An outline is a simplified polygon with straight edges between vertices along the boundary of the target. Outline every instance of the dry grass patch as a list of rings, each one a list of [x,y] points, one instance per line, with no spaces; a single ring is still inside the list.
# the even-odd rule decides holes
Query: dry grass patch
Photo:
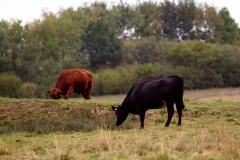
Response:
[[[8,145],[7,145],[1,141],[0,142],[0,156],[3,155],[9,155],[10,154],[10,150]]]

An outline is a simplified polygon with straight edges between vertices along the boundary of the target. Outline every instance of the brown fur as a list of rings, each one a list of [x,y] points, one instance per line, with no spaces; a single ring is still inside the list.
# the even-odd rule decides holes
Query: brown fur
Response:
[[[61,95],[65,95],[64,98],[67,99],[68,99],[70,95],[74,92],[78,94],[79,96],[81,93],[86,100],[90,100],[91,98],[91,93],[93,85],[93,79],[92,75],[89,71],[82,69],[70,69],[68,70],[63,70],[61,74],[58,79],[57,83],[56,83],[55,87],[50,90],[46,90],[47,93],[49,93],[51,98],[54,99],[60,99],[61,97]]]

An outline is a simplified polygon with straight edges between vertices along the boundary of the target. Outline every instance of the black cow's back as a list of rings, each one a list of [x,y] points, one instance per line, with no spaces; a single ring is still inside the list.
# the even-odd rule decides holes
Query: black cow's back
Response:
[[[127,96],[128,98],[130,95],[131,103],[132,105],[136,106],[141,103],[141,105],[145,106],[149,109],[153,109],[158,108],[164,103],[161,101],[170,101],[174,102],[174,103],[182,100],[183,94],[183,80],[181,77],[175,76],[170,76],[170,77],[162,79],[157,80],[140,82],[134,85],[129,92]]]

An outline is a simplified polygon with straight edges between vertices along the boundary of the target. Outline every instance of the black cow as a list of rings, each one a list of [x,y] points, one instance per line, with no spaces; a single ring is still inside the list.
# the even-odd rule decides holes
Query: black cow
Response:
[[[182,125],[181,124],[182,112],[185,106],[183,100],[184,85],[184,81],[181,77],[174,75],[176,76],[170,76],[167,78],[149,81],[146,81],[135,84],[130,90],[121,105],[117,107],[112,106],[112,108],[115,112],[117,119],[116,125],[119,126],[124,122],[127,117],[129,113],[136,114],[140,116],[141,126],[142,130],[144,127],[144,122],[145,114],[148,109],[157,109],[165,105],[167,106],[168,116],[165,126],[168,127],[174,113],[174,104],[175,102],[178,114],[178,126]]]

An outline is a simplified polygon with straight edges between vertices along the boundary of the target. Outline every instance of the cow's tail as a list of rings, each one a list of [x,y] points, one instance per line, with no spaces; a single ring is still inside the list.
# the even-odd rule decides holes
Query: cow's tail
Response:
[[[182,100],[183,103],[182,108],[183,110],[185,107],[183,100],[184,86],[184,81],[182,77],[181,80],[181,93],[180,91]]]
[[[182,98],[180,100],[182,104],[181,105],[183,110],[185,107],[183,100],[184,88],[184,82],[183,78],[179,77],[180,79],[180,88],[179,86],[180,92],[179,91],[180,95],[179,97]]]

